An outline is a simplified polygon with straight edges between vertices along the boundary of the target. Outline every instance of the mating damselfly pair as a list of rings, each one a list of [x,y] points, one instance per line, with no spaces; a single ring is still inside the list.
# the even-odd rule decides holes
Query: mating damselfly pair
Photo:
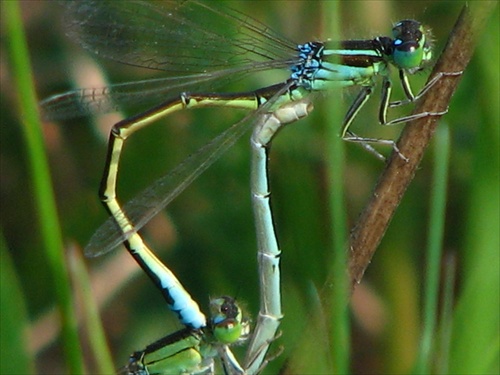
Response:
[[[416,20],[403,20],[393,25],[392,36],[363,40],[293,43],[252,18],[230,8],[222,8],[213,3],[186,0],[153,2],[137,1],[78,1],[65,3],[69,34],[84,47],[100,56],[126,64],[166,72],[166,78],[116,84],[103,88],[80,89],[54,96],[41,103],[47,119],[63,119],[115,110],[124,105],[156,100],[157,105],[114,125],[111,131],[100,196],[111,217],[95,234],[86,248],[87,256],[96,256],[106,253],[122,243],[163,294],[169,306],[178,316],[185,328],[150,345],[144,350],[134,353],[123,371],[133,374],[214,373],[214,358],[219,357],[226,374],[255,374],[261,372],[269,360],[268,349],[277,336],[282,313],[281,306],[279,262],[280,254],[272,219],[267,161],[271,141],[281,127],[308,115],[312,108],[310,94],[338,87],[361,86],[360,91],[346,114],[340,133],[344,139],[361,143],[367,147],[374,142],[393,144],[392,142],[356,136],[350,129],[353,120],[371,95],[378,76],[382,78],[382,96],[378,121],[387,125],[444,113],[423,113],[387,121],[388,107],[414,102],[447,72],[436,76],[415,96],[412,92],[407,76],[422,69],[432,58],[432,49],[429,32]],[[252,138],[251,190],[257,236],[261,307],[255,326],[250,328],[236,301],[228,296],[211,300],[212,317],[208,320],[175,276],[144,243],[138,232],[152,217],[167,205],[249,129],[253,129]],[[229,107],[249,110],[249,114],[184,161],[169,174],[155,182],[123,207],[116,198],[117,174],[124,142],[132,133],[176,111],[197,107]],[[290,76],[286,81],[248,92],[224,93],[220,91],[230,82],[257,72],[276,69],[288,70]],[[397,68],[406,99],[390,102],[392,85],[389,74],[391,65]],[[228,346],[248,338],[249,342],[243,363],[237,360]]]

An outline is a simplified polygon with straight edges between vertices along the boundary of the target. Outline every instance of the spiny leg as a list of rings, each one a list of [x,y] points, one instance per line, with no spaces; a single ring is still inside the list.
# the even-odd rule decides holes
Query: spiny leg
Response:
[[[420,91],[416,96],[412,94],[407,76],[404,70],[400,70],[400,80],[402,83],[403,88],[408,99],[391,102],[389,104],[390,108],[408,104],[414,102],[418,100],[426,94],[428,90],[432,88],[438,81],[444,77],[450,77],[462,75],[464,71],[452,72],[440,72],[435,75]]]
[[[381,101],[381,104],[379,114],[379,120],[382,125],[393,125],[431,116],[441,116],[447,113],[448,109],[437,112],[423,112],[398,118],[393,120],[387,121],[388,108],[390,108],[412,103],[418,100],[426,94],[438,81],[444,77],[461,75],[463,72],[441,72],[435,75],[420,91],[415,97],[412,92],[406,72],[404,69],[400,69],[399,72],[400,81],[407,99],[402,101],[390,102],[390,98],[392,89],[391,81],[388,77],[384,77],[384,83],[382,87],[382,97],[387,99]]]
[[[370,143],[385,144],[397,149],[395,142],[388,140],[377,139],[362,137],[358,136],[349,129],[356,116],[364,105],[369,99],[373,91],[374,83],[370,85],[362,87],[354,101],[349,108],[344,118],[341,134],[342,139],[347,141],[359,143],[362,147],[380,160],[385,161],[385,157],[372,147]],[[382,107],[384,102],[389,103],[390,81],[384,81],[384,87],[381,105]]]
[[[394,102],[390,102],[392,90],[392,83],[389,77],[385,75],[382,85],[381,101],[379,112],[379,120],[380,124],[385,126],[398,124],[414,120],[431,116],[441,116],[447,113],[448,109],[437,112],[423,112],[387,121],[388,108],[394,107],[411,103],[421,98],[433,86],[443,77],[460,75],[463,72],[454,72],[450,73],[444,72],[439,73],[432,78],[415,97],[412,92],[405,69],[399,69],[400,82],[408,99]],[[344,119],[341,135],[343,139],[347,141],[360,143],[365,149],[381,160],[385,160],[385,158],[369,144],[379,144],[391,146],[394,150],[403,160],[408,161],[406,157],[398,150],[395,141],[376,138],[361,137],[353,133],[349,128],[362,106],[368,101],[374,86],[370,85],[362,88],[355,100],[351,105]]]

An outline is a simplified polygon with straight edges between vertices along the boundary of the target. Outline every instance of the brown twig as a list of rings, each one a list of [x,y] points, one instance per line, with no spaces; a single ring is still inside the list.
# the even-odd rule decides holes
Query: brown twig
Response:
[[[407,188],[412,180],[435,130],[440,116],[429,116],[409,122],[403,131],[397,145],[402,155],[407,157],[408,161],[403,160],[397,153],[393,153],[374,190],[371,198],[351,232],[348,271],[352,290],[359,283],[375,252]],[[488,2],[483,1],[464,6],[451,34],[446,47],[434,68],[430,78],[441,72],[460,72],[465,70],[472,56],[478,35],[480,35],[486,20],[495,5],[495,1]],[[433,86],[416,106],[414,113],[429,112],[433,113],[445,111],[460,80],[461,75],[443,77]]]

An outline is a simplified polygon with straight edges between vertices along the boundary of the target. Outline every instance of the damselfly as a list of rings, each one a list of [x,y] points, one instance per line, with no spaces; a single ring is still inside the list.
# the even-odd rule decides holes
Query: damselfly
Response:
[[[312,42],[297,44],[285,39],[261,23],[233,9],[224,9],[195,0],[154,2],[81,1],[68,3],[66,17],[71,35],[84,47],[100,56],[127,64],[167,72],[167,78],[117,84],[103,88],[81,89],[54,96],[41,103],[47,118],[60,119],[114,110],[120,106],[156,100],[158,104],[153,108],[115,124],[111,133],[100,193],[101,198],[111,217],[95,234],[86,248],[88,257],[104,254],[123,242],[129,251],[162,291],[172,309],[178,313],[183,323],[190,329],[200,329],[206,325],[197,306],[170,271],[158,261],[146,246],[137,232],[205,170],[249,128],[255,127],[253,138],[252,188],[258,237],[261,298],[261,309],[244,364],[241,368],[225,353],[226,372],[255,374],[262,369],[269,344],[274,340],[281,316],[279,265],[279,251],[272,224],[266,166],[266,149],[279,126],[306,116],[312,108],[306,98],[312,93],[327,90],[334,87],[362,86],[344,119],[341,136],[345,139],[366,144],[377,140],[357,136],[349,130],[353,120],[372,93],[377,75],[382,77],[382,96],[378,121],[386,125],[444,113],[423,113],[387,121],[388,107],[414,102],[447,73],[438,74],[415,96],[411,90],[407,75],[418,71],[431,61],[432,49],[429,31],[416,20],[403,20],[394,25],[391,37],[378,37],[368,40],[350,40],[339,42]],[[138,130],[173,112],[195,107],[233,107],[251,111],[245,118],[225,131],[167,175],[154,183],[122,208],[116,197],[117,172],[125,139]],[[250,74],[271,69],[287,69],[290,73],[287,81],[248,92],[220,93],[215,90],[233,80],[240,79]],[[390,101],[392,86],[389,73],[391,65],[397,68],[406,99],[394,102]],[[177,286],[171,290],[161,279],[175,280]],[[185,319],[184,314],[195,317],[197,321]]]
[[[224,296],[210,301],[211,313],[211,320],[209,324],[205,324],[196,329],[188,326],[149,345],[143,350],[135,352],[130,356],[129,363],[119,373],[133,375],[154,374],[214,373],[214,365],[213,358],[219,356],[224,359],[224,364],[227,368],[227,373],[243,372],[226,346],[246,339],[248,332],[248,321],[243,320],[241,309],[233,298]]]

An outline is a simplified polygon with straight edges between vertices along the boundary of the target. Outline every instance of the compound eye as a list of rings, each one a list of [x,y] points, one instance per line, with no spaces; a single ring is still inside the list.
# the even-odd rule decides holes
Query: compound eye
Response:
[[[397,23],[393,29],[393,36],[394,38],[392,43],[393,59],[394,64],[401,69],[406,69],[410,71],[414,71],[419,70],[420,67],[430,59],[431,55],[430,47],[426,43],[426,37],[423,26],[418,21],[412,20],[404,20]]]

